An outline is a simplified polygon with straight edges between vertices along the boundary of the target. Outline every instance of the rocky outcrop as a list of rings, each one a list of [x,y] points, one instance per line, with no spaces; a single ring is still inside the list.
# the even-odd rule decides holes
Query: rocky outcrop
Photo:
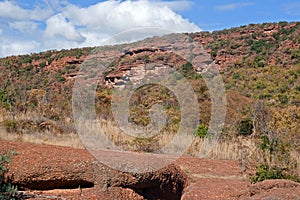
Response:
[[[16,150],[19,154],[14,157],[12,162],[9,166],[10,170],[9,175],[14,184],[16,184],[25,192],[20,192],[20,196],[36,199],[46,198],[51,199],[132,199],[140,200],[145,199],[163,199],[167,200],[186,199],[190,200],[207,199],[265,199],[269,198],[296,199],[300,196],[300,184],[286,180],[269,180],[255,184],[250,184],[247,178],[243,175],[242,168],[238,161],[228,160],[212,160],[189,157],[181,157],[172,164],[154,172],[140,173],[127,173],[113,169],[96,161],[86,150],[55,146],[24,143],[11,142],[0,140],[0,151],[6,150]],[[115,151],[112,155],[116,155]]]

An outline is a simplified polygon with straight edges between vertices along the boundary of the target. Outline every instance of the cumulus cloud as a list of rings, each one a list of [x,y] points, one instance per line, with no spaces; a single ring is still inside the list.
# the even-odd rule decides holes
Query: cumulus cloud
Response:
[[[65,39],[72,41],[80,42],[78,43],[84,42],[85,38],[77,31],[76,30],[74,26],[71,22],[67,22],[66,18],[61,14],[56,14],[58,15],[53,16],[46,21],[47,26],[45,32],[46,39],[47,38],[54,38],[57,36],[61,36]]]
[[[27,17],[28,13],[28,12],[20,7],[14,3],[10,1],[2,1],[4,2],[0,2],[0,17],[3,17],[13,19],[23,19]]]
[[[191,32],[200,31],[199,27],[178,15],[167,6],[169,4],[163,5],[167,2],[161,2],[157,1],[153,2],[145,1],[126,1],[122,2],[118,1],[105,1],[85,8],[81,8],[73,5],[70,5],[61,13],[67,18],[74,23],[74,25],[81,27],[78,31],[86,38],[85,42],[81,45],[86,46],[91,46],[103,44],[103,41],[118,33],[138,28],[157,27],[169,30],[173,32]],[[127,38],[124,38],[124,42],[129,42],[133,41],[131,35]],[[144,37],[137,37],[138,40]],[[175,5],[176,2],[172,3]]]
[[[34,22],[28,21],[13,21],[15,22],[10,22],[9,25],[10,28],[15,29],[23,33],[31,33],[37,30],[38,26],[38,24]]]
[[[24,9],[15,3],[8,1],[0,2],[0,21],[6,20],[8,26],[0,26],[9,28],[4,32],[12,32],[12,29],[20,33],[13,36],[17,37],[16,41],[22,41],[11,44],[7,43],[2,47],[0,56],[15,54],[22,52],[29,53],[33,50],[46,50],[52,48],[56,49],[103,45],[105,41],[115,34],[137,28],[143,28],[156,27],[169,30],[172,32],[191,32],[200,31],[199,27],[175,12],[177,11],[189,9],[192,3],[186,0],[170,1],[153,0],[153,1],[142,0],[138,1],[105,1],[86,7],[82,7],[64,1],[63,4],[56,1],[44,1],[45,3],[34,6],[32,9]],[[124,37],[122,42],[126,42],[142,38],[141,34],[135,35],[128,35],[128,38]],[[144,36],[151,36],[156,34],[152,32]],[[4,39],[12,37],[4,34]]]
[[[242,7],[250,6],[255,5],[253,2],[244,2],[240,3],[234,3],[230,4],[222,5],[215,7],[217,10],[228,11],[234,10]]]
[[[160,27],[168,29],[172,29],[175,31],[199,31],[200,29],[194,24],[183,18],[179,15],[166,6],[160,6],[159,2],[154,3],[147,1],[126,1],[122,2],[114,1],[107,1],[85,8],[79,8],[72,5],[67,7],[67,9],[62,13],[75,24],[81,26],[86,26],[87,29],[93,31],[112,32],[116,33],[117,32],[126,30],[138,27],[149,27],[153,26]]]
[[[49,17],[54,12],[51,6],[44,7],[38,6],[31,10],[22,8],[12,1],[2,1],[4,2],[0,2],[0,17],[15,20],[22,20],[26,19],[27,20],[31,19],[32,20],[43,20]]]
[[[12,41],[10,42],[6,42],[2,44],[0,43],[1,46],[0,51],[0,55],[6,56],[7,55],[25,54],[30,52],[34,52],[38,50],[40,48],[40,44],[38,42],[32,41]]]

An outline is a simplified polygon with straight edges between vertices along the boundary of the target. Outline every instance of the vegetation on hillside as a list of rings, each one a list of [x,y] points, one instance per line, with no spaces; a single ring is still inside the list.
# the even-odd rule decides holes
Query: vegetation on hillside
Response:
[[[299,170],[300,158],[300,99],[300,22],[292,23],[281,22],[275,23],[253,24],[246,26],[219,31],[194,33],[189,34],[194,41],[203,44],[204,49],[208,52],[219,69],[223,78],[227,94],[227,116],[221,140],[228,148],[233,145],[232,154],[236,154],[229,158],[239,158],[248,163],[256,162],[257,172],[253,177],[252,181],[258,181],[268,178],[287,178],[298,180],[295,176]],[[71,134],[76,132],[72,120],[72,106],[71,101],[73,84],[82,62],[93,48],[76,49],[55,51],[50,51],[28,55],[14,56],[0,59],[0,110],[2,114],[0,120],[1,126],[7,135],[16,134],[21,141],[23,135],[50,133],[57,136]],[[154,85],[139,88],[132,97],[130,107],[130,121],[145,126],[150,123],[149,110],[153,104],[161,103],[166,110],[167,123],[162,131],[164,136],[163,140],[157,136],[148,139],[124,137],[114,128],[110,106],[112,95],[112,89],[104,84],[97,87],[95,100],[97,113],[100,118],[106,120],[107,133],[117,144],[121,144],[130,150],[154,152],[168,141],[178,129],[181,120],[179,105],[175,95],[169,90],[160,86]],[[204,139],[207,133],[210,120],[210,96],[207,86],[201,76],[194,71],[191,63],[181,60],[170,53],[149,53],[142,53],[135,57],[125,56],[114,61],[110,65],[104,76],[114,73],[117,67],[123,66],[127,67],[150,62],[163,63],[173,63],[175,68],[189,80],[194,89],[198,99],[200,111],[200,119],[198,127],[193,134],[198,138],[189,151],[192,155]],[[255,147],[246,146],[248,139],[255,143]],[[109,51],[112,47],[101,47],[105,51]],[[122,44],[114,47],[122,50]],[[175,57],[178,64],[174,64]]]

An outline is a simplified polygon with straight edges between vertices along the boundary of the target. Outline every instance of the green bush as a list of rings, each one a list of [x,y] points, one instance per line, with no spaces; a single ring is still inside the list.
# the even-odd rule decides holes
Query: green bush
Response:
[[[240,73],[237,72],[233,74],[232,78],[235,80],[240,78],[241,77]]]
[[[256,167],[256,172],[254,176],[250,177],[251,182],[254,183],[262,181],[269,179],[283,179],[284,177],[283,173],[282,172],[279,168],[271,168],[266,164],[261,164]]]
[[[291,55],[291,59],[300,59],[300,51],[298,50],[294,50],[296,51],[293,51]]]
[[[43,68],[46,66],[46,61],[41,62],[39,65],[42,69]]]
[[[17,194],[17,186],[13,186],[11,183],[7,183],[5,175],[8,173],[9,169],[7,168],[7,164],[11,162],[12,157],[16,155],[17,153],[14,151],[9,151],[5,153],[3,151],[0,155],[0,199],[3,200],[7,200],[18,199],[16,198]]]
[[[9,106],[7,92],[5,91],[0,89],[0,106],[2,106],[4,108],[9,109]]]
[[[256,84],[256,88],[259,89],[265,89],[267,87],[264,80],[258,80]]]
[[[255,40],[251,46],[252,51],[253,49],[258,55],[261,51],[262,53],[263,48],[267,47],[266,46],[266,41],[264,40],[257,40],[256,42]]]
[[[280,104],[287,104],[288,102],[288,96],[287,95],[279,94],[278,96],[278,100],[282,103]]]
[[[207,127],[204,125],[199,125],[196,129],[194,133],[194,135],[199,137],[202,138],[203,138],[207,135],[208,131],[208,127]]]
[[[31,63],[33,59],[32,56],[27,55],[25,58],[21,59],[21,63]]]
[[[66,80],[61,74],[57,74],[56,77],[57,81],[62,82],[64,82]]]
[[[212,50],[210,54],[211,54],[212,59],[215,59],[217,55],[217,50],[215,49],[213,50]]]
[[[256,172],[254,176],[250,177],[250,181],[253,183],[259,182],[262,181],[269,179],[286,179],[291,180],[296,182],[300,182],[300,178],[296,176],[292,175],[286,174],[279,168],[271,168],[269,165],[265,164],[261,164],[256,167]]]
[[[192,69],[193,71],[193,67],[191,63],[189,62],[188,62],[182,66],[182,71],[183,73],[187,73],[191,71]]]

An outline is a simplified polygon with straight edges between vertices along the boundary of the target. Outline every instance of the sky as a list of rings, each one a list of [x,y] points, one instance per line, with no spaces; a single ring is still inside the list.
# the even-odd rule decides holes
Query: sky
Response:
[[[300,21],[300,0],[287,0],[283,1],[275,0],[216,0],[212,1],[204,0],[197,1],[187,0],[139,0],[131,1],[111,0],[107,1],[95,0],[13,0],[0,0],[0,57],[12,55],[26,54],[54,49],[65,49],[81,47],[105,45],[112,36],[120,33],[136,29],[154,27],[169,30],[172,32],[188,32],[211,31],[240,26],[255,23],[287,21]],[[132,34],[130,38],[123,37],[124,42],[132,42]],[[149,35],[156,35],[153,31]]]

